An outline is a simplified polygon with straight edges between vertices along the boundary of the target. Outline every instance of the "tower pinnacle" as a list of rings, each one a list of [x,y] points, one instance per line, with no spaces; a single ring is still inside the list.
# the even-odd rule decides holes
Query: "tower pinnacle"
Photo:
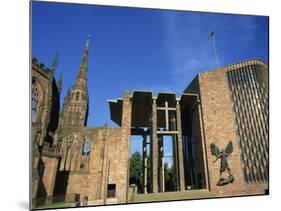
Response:
[[[54,74],[56,67],[57,69],[58,61],[58,53],[56,53],[56,54],[53,61],[52,66],[52,71]]]
[[[58,83],[57,87],[58,85],[58,90],[59,94],[60,94],[62,87],[62,72],[60,72],[59,78],[58,81],[57,85]]]
[[[81,62],[79,68],[78,73],[76,79],[75,86],[82,87],[80,88],[86,89],[87,85],[87,78],[88,60],[88,51],[90,39],[90,38],[89,34],[88,36],[84,50]]]
[[[88,99],[87,80],[88,58],[88,52],[90,37],[88,34],[88,36],[79,67],[76,78],[74,86],[73,86],[68,90],[63,107],[63,111],[62,115],[60,119],[60,124],[61,126],[65,125],[70,126],[85,126],[87,122],[88,110]]]
[[[86,48],[88,48],[89,47],[90,35],[89,33],[88,36],[86,44]]]

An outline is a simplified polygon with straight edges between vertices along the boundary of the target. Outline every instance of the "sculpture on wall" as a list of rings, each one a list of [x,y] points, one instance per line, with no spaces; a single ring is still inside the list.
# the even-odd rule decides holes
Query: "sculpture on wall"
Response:
[[[221,159],[220,170],[220,178],[217,183],[218,186],[226,185],[233,182],[234,181],[234,177],[231,171],[230,167],[228,163],[228,158],[231,154],[233,151],[233,145],[232,141],[230,141],[227,146],[225,150],[221,150],[221,152],[218,147],[213,143],[210,146],[212,155],[216,156],[216,161],[215,159],[214,163],[219,159]],[[222,173],[226,171],[224,170],[227,170],[229,175],[228,178],[226,178],[222,177]]]

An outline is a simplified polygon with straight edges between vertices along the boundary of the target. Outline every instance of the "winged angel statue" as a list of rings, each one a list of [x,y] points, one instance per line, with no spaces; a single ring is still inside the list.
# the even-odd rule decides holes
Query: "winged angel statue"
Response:
[[[213,143],[210,146],[212,155],[216,156],[216,161],[215,159],[214,163],[219,159],[221,159],[220,172],[220,178],[217,183],[218,186],[227,185],[225,184],[231,183],[234,181],[234,177],[229,166],[227,158],[228,158],[233,151],[233,145],[232,141],[230,141],[227,146],[225,150],[221,150],[221,152],[218,147]],[[222,177],[222,173],[226,171],[224,170],[227,170],[229,175],[227,179]]]

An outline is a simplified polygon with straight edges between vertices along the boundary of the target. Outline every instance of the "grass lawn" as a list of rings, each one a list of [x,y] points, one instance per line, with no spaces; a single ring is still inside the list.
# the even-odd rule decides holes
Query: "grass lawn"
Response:
[[[36,209],[41,209],[54,208],[58,208],[71,207],[75,207],[75,203],[74,203],[58,202],[56,203],[55,203],[48,205],[40,205],[35,208]]]

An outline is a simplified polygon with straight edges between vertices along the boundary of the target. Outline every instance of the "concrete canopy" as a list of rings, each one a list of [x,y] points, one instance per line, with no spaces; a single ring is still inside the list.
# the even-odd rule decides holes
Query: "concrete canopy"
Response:
[[[152,104],[152,92],[146,91],[134,91],[132,95],[132,124],[131,122],[132,127],[149,127],[150,125],[151,110]]]
[[[164,92],[159,92],[157,96],[153,96],[152,91],[145,91],[137,90],[132,92],[131,98],[132,106],[132,116],[131,127],[141,128],[142,127],[150,127],[151,125],[150,119],[151,117],[153,99],[155,99],[158,107],[165,108],[165,102],[168,102],[168,107],[176,107],[176,101],[179,100],[181,105],[181,111],[188,107],[190,110],[197,100],[199,95],[193,94],[183,93],[178,100],[176,97],[176,94],[171,92],[172,93]],[[111,120],[119,126],[123,125],[122,124],[122,113],[123,99],[119,98],[115,100],[108,100],[110,108],[110,114]],[[164,110],[158,110],[158,116],[157,120],[160,127],[165,125],[165,121]]]
[[[121,126],[122,114],[123,100],[121,97],[120,99],[114,100],[108,100],[109,105],[110,109],[110,116],[111,120],[117,124],[119,126]]]
[[[175,107],[176,105],[176,94],[172,92],[171,93],[169,92],[159,92],[157,96],[156,102],[157,100],[157,106],[159,107],[163,107],[165,106],[165,102],[168,102],[168,106],[171,107]]]
[[[198,101],[199,103],[199,96],[198,94],[184,93],[183,93],[180,98],[180,103],[182,112],[184,110],[188,110],[190,112],[197,103]]]

